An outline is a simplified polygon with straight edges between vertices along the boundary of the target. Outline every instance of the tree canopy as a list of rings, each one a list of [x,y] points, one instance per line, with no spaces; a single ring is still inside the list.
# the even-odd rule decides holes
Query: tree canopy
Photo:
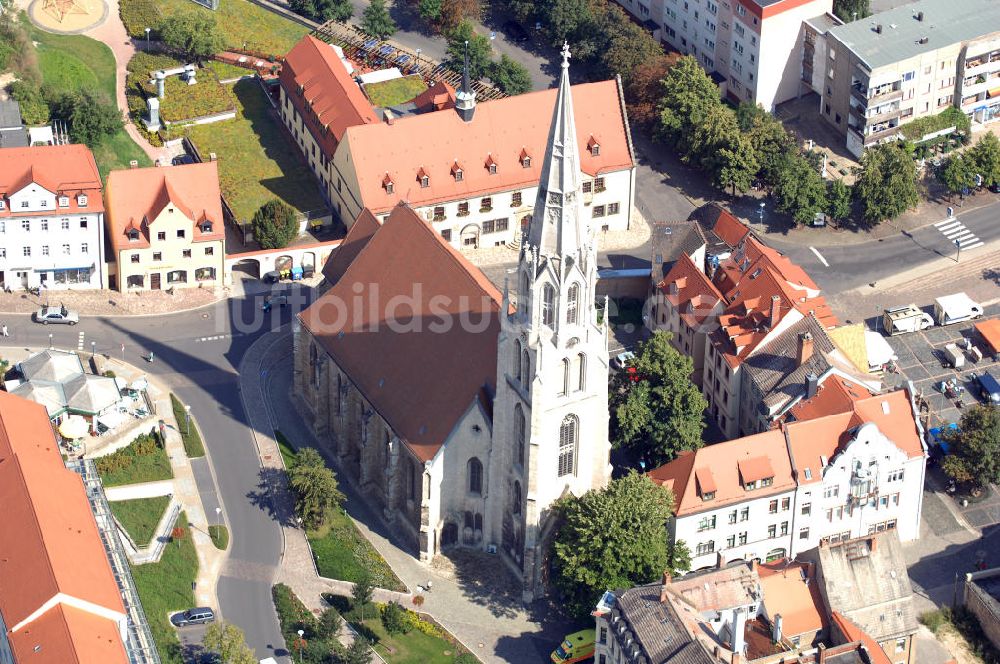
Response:
[[[254,238],[263,249],[284,248],[298,235],[298,223],[294,209],[279,199],[272,199],[258,209],[251,222]]]
[[[217,656],[216,661],[220,664],[256,664],[258,661],[254,651],[247,646],[244,633],[240,628],[232,624],[213,623],[207,629],[203,639],[203,646]]]
[[[93,148],[122,129],[123,125],[122,115],[115,104],[103,96],[99,96],[86,88],[61,95],[50,102],[51,115],[55,118],[62,119],[68,122],[70,136],[75,143],[82,143]]]
[[[978,404],[964,411],[957,430],[947,430],[943,437],[949,445],[950,454],[942,461],[942,471],[957,481],[979,487],[1000,483],[1000,408],[990,405]]]
[[[554,537],[552,559],[554,582],[562,597],[564,605],[572,614],[582,617],[592,610],[596,601],[606,590],[654,581],[668,566],[668,549],[665,525],[672,513],[674,505],[673,495],[668,489],[633,471],[618,479],[612,480],[605,489],[589,492],[578,498],[570,496],[556,504],[563,522]]]
[[[447,51],[449,66],[457,72],[462,72],[464,67],[465,49],[468,41],[469,73],[472,79],[480,79],[486,75],[491,65],[491,54],[492,48],[489,38],[476,32],[471,21],[465,20],[449,33]]]
[[[489,77],[495,85],[508,95],[519,95],[531,90],[532,82],[528,70],[519,62],[503,54],[499,61],[492,63],[489,68]]]
[[[618,371],[612,379],[609,397],[611,416],[612,442],[615,448],[628,448],[653,465],[658,465],[672,459],[679,451],[697,449],[702,445],[703,415],[707,403],[700,390],[691,380],[694,361],[676,350],[670,342],[672,334],[658,330],[647,340],[639,345],[629,366],[636,371]]]
[[[976,164],[974,159],[961,154],[955,154],[949,158],[939,172],[938,176],[940,180],[947,188],[950,194],[962,194],[975,186]]]
[[[658,117],[657,106],[665,91],[663,81],[669,69],[678,61],[679,55],[675,54],[657,56],[647,60],[636,67],[625,86],[624,91],[628,107],[629,119],[650,128]]]
[[[289,484],[296,497],[296,513],[307,529],[316,529],[323,525],[329,513],[343,502],[344,496],[340,490],[334,472],[328,467],[315,449],[308,447],[298,450],[291,466],[287,471]]]
[[[974,166],[975,172],[983,177],[983,185],[988,187],[1000,183],[1000,140],[993,132],[984,132],[982,138],[968,151],[968,155]]]
[[[833,9],[836,16],[846,23],[856,19],[859,20],[867,17],[872,14],[870,0],[834,0]]]
[[[690,56],[682,56],[673,67],[668,70],[663,81],[663,95],[659,103],[660,121],[656,133],[659,138],[676,148],[682,160],[690,162],[692,155],[690,137],[694,136],[695,130],[703,124],[711,111],[721,105],[718,88],[702,69],[696,60]]]
[[[833,219],[839,221],[845,220],[849,218],[852,210],[851,202],[852,190],[841,179],[837,179],[832,181],[829,185],[827,193],[827,214]]]
[[[786,163],[778,170],[778,179],[775,184],[774,193],[778,211],[790,214],[798,224],[810,223],[818,212],[825,212],[827,208],[826,184],[815,168],[804,155],[794,154],[787,158]]]
[[[350,0],[289,0],[290,10],[319,22],[334,21],[345,22],[353,15],[353,6]]]
[[[361,27],[365,32],[380,39],[385,39],[397,31],[398,27],[391,17],[385,3],[385,0],[370,0],[369,6],[364,10],[362,18]]]
[[[201,59],[209,57],[224,49],[224,40],[221,32],[218,27],[214,14],[202,11],[185,11],[165,17],[158,28],[162,41],[169,46],[182,52],[190,58]]]
[[[919,202],[916,167],[910,155],[899,142],[889,142],[866,148],[861,160],[861,169],[854,187],[856,193],[863,206],[864,217],[871,223],[877,223],[897,217],[908,209],[916,206]]]

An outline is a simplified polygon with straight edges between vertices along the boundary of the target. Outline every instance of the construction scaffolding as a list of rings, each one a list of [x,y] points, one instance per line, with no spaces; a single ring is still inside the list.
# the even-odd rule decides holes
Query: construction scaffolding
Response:
[[[84,460],[68,460],[65,466],[81,476],[115,579],[119,587],[128,618],[128,633],[124,644],[130,664],[160,664],[160,659],[132,577],[126,553],[118,537],[117,526],[104,493],[102,483],[92,459]]]
[[[462,85],[462,75],[443,64],[421,57],[416,53],[387,41],[383,41],[365,33],[353,25],[329,21],[315,30],[312,35],[322,41],[340,46],[347,58],[363,67],[374,70],[397,66],[403,74],[419,74],[425,81],[445,82],[457,91]],[[483,101],[503,98],[508,96],[497,88],[475,79],[472,84],[478,100]]]

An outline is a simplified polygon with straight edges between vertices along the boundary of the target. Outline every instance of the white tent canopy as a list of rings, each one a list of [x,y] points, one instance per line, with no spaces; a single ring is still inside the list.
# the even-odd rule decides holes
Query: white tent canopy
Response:
[[[59,432],[63,437],[71,440],[85,437],[89,433],[90,425],[83,417],[72,415],[63,420],[59,427]]]
[[[894,361],[898,359],[891,346],[880,333],[868,330],[866,330],[865,335],[866,349],[868,360],[869,370],[875,370],[884,365],[890,361]]]

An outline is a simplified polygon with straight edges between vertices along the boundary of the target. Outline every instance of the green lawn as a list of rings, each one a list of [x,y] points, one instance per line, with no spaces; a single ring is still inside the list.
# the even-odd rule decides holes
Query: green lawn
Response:
[[[373,583],[378,587],[396,591],[405,592],[406,588],[371,544],[358,530],[355,524],[342,509],[336,509],[330,517],[327,526],[320,530],[307,532],[308,539],[313,552],[320,575],[329,578],[355,582],[366,568],[370,571]]]
[[[171,404],[174,416],[177,423],[178,429],[181,434],[186,455],[190,458],[197,458],[205,456],[205,450],[197,427],[192,421],[188,427],[187,414],[182,403],[175,395],[170,394]]]
[[[132,573],[142,604],[163,664],[183,664],[181,648],[176,632],[169,622],[168,616],[172,612],[195,607],[193,584],[197,577],[198,567],[197,556],[191,538],[185,513],[181,513],[174,527],[184,528],[186,535],[175,542],[168,543],[159,562],[132,567]]]
[[[249,222],[255,212],[266,202],[276,196],[300,212],[326,207],[319,193],[314,175],[302,161],[295,146],[281,134],[283,130],[268,112],[270,106],[257,81],[246,79],[231,85],[237,101],[238,115],[237,119],[205,125],[186,127],[185,131],[205,158],[213,151],[218,157],[221,190],[238,219]]]
[[[107,456],[101,457],[96,460],[97,469],[105,486],[115,486],[171,479],[173,475],[169,459],[164,449],[155,443],[150,434],[142,434],[127,446]]]
[[[227,527],[224,525],[209,525],[209,534],[216,548],[224,551],[228,547],[229,539],[229,535]]]
[[[456,646],[440,636],[426,634],[415,628],[406,633],[390,634],[385,630],[379,617],[369,618],[375,611],[366,607],[364,627],[370,639],[374,635],[374,650],[391,664],[454,664],[456,657]],[[359,620],[351,620],[352,624],[358,625]]]
[[[387,107],[409,102],[428,88],[420,75],[412,75],[376,83],[364,85],[364,89],[373,105],[377,107]]]
[[[137,161],[140,167],[152,166],[152,162],[143,149],[123,130],[106,139],[99,145],[92,149],[102,180],[106,181],[108,173],[112,170],[129,168],[132,160]]]
[[[138,547],[145,547],[151,540],[158,524],[169,504],[170,496],[157,496],[157,497],[110,502],[111,511]]]
[[[275,430],[274,434],[286,469],[290,467],[296,455],[296,451],[288,440],[281,431]]]
[[[310,30],[304,26],[265,9],[246,0],[222,0],[219,9],[214,12],[228,48],[242,48],[245,44],[248,49],[276,56],[283,56]],[[163,15],[169,15],[179,11],[197,11],[210,12],[211,10],[197,6],[189,0],[159,0],[159,8]]]
[[[212,60],[203,63],[204,67],[212,70],[220,80],[232,79],[244,76],[254,76],[254,71],[249,69],[216,60]]]

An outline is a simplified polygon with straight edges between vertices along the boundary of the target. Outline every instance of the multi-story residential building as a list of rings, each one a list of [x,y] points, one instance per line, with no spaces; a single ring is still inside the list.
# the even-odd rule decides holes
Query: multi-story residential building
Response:
[[[918,537],[926,452],[915,408],[906,390],[881,395],[835,394],[845,383],[831,380],[811,410],[816,419],[789,422],[778,429],[702,448],[685,454],[650,473],[651,478],[674,491],[676,506],[669,528],[672,540],[685,540],[692,552],[692,569],[715,564],[717,558],[771,561],[810,549],[821,543],[895,529],[905,542]]]
[[[101,192],[101,180],[92,152],[84,145],[3,148],[0,152],[0,283],[9,288],[99,289],[105,286],[104,253],[104,207]]]
[[[217,164],[213,161],[164,168],[154,167],[112,171],[107,181],[108,231],[113,254],[109,263],[110,287],[119,290],[157,290],[171,288],[222,286],[224,280],[225,238]]]
[[[303,149],[337,217],[349,226],[366,207],[383,221],[399,202],[405,202],[454,246],[469,249],[517,242],[529,222],[538,189],[547,137],[547,118],[558,98],[554,89],[478,103],[470,89],[459,90],[455,104],[429,105],[429,111],[402,114],[376,112],[331,46],[307,36],[288,55],[281,73],[280,104],[282,119]],[[581,199],[590,225],[596,230],[627,230],[633,205],[635,161],[620,83],[616,80],[572,86],[582,185]]]
[[[821,116],[845,135],[847,148],[859,157],[865,147],[899,137],[901,126],[916,119],[940,113],[955,106],[973,119],[974,129],[1000,116],[1000,5],[992,0],[920,0],[857,21],[827,28],[814,28],[806,39],[817,47],[807,49],[804,69],[825,74],[821,76],[812,75],[812,85],[819,94]]]
[[[832,11],[832,0],[615,0],[624,8],[642,21],[669,48],[695,57],[719,84],[723,94],[736,101],[750,101],[771,111],[778,104],[796,97],[801,93],[802,25],[805,20],[825,15]]]

